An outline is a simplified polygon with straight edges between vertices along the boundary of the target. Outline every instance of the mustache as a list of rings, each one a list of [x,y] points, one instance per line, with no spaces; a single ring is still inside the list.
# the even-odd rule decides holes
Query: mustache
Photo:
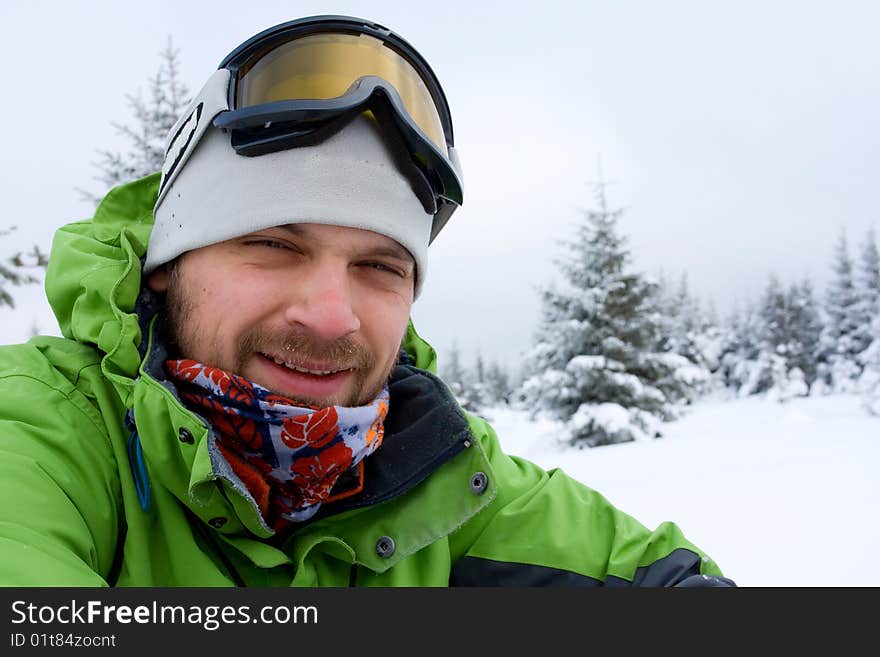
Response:
[[[322,340],[306,331],[288,331],[281,333],[269,331],[263,328],[255,328],[244,333],[238,340],[238,358],[243,363],[251,353],[258,352],[272,354],[295,355],[298,359],[330,365],[335,369],[371,370],[375,364],[375,357],[369,348],[347,337],[343,337],[330,341]]]

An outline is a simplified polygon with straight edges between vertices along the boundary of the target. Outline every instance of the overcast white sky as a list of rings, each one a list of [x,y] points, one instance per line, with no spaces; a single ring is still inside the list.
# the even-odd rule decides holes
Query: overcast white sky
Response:
[[[450,101],[465,177],[465,203],[432,247],[427,286],[413,310],[417,328],[443,353],[455,339],[468,360],[476,352],[517,365],[540,315],[536,286],[552,280],[559,240],[570,237],[580,209],[591,203],[590,186],[600,154],[611,204],[628,208],[620,226],[629,239],[637,269],[689,275],[693,288],[723,311],[759,292],[771,271],[787,282],[808,275],[821,288],[828,277],[832,244],[844,226],[852,243],[861,241],[870,227],[880,228],[877,194],[880,184],[879,3],[868,1],[685,2],[681,1],[555,2],[287,2],[270,0],[148,3],[6,0],[0,3],[0,42],[3,52],[0,161],[3,226],[18,224],[21,243],[36,240],[47,247],[56,227],[92,213],[73,188],[97,189],[90,166],[97,148],[122,147],[109,122],[130,120],[124,94],[135,92],[159,66],[158,54],[170,34],[180,51],[184,78],[194,93],[229,51],[256,32],[286,20],[312,14],[345,13],[381,22],[411,42],[432,64]],[[21,322],[54,332],[45,307],[19,293]],[[8,329],[2,339],[18,339]]]

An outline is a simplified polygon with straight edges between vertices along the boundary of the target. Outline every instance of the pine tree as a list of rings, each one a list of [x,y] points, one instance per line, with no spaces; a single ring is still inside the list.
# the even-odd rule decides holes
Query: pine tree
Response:
[[[805,277],[800,284],[793,284],[789,289],[786,301],[789,316],[790,338],[787,356],[789,370],[799,369],[806,386],[811,389],[817,377],[817,353],[822,327],[821,321],[811,282]]]
[[[741,382],[734,377],[741,347],[741,337],[740,326],[742,322],[742,311],[736,305],[729,315],[720,325],[720,338],[719,365],[713,374],[718,387],[722,389],[737,390]]]
[[[477,411],[482,411],[495,402],[490,391],[487,376],[487,372],[482,355],[478,352],[476,357],[473,377],[471,379],[471,394],[472,404]]]
[[[486,385],[489,398],[493,404],[510,404],[513,390],[511,384],[509,375],[497,361],[492,361],[486,369]]]
[[[710,389],[711,375],[720,366],[721,344],[720,330],[701,307],[700,300],[691,294],[689,286],[687,273],[682,273],[677,288],[673,289],[665,276],[661,275],[658,280],[656,308],[658,312],[658,323],[660,339],[657,345],[657,351],[669,351],[681,355],[698,368],[695,372],[701,372],[690,390],[690,398],[696,398]]]
[[[680,280],[678,289],[673,298],[674,304],[674,315],[676,319],[676,342],[673,351],[687,358],[696,364],[701,364],[702,358],[696,343],[697,335],[701,327],[700,309],[698,300],[692,296],[689,289],[687,273],[683,273]]]
[[[870,230],[862,247],[858,270],[854,277],[855,294],[857,299],[854,311],[856,325],[853,336],[855,351],[860,354],[870,346],[874,339],[872,328],[873,321],[880,313],[880,259],[874,231]],[[860,364],[863,359],[857,358]]]
[[[764,392],[770,389],[772,382],[771,370],[772,364],[764,347],[766,332],[764,317],[754,303],[749,303],[742,309],[735,310],[731,315],[724,330],[724,343],[720,369],[725,385],[734,391],[737,397],[743,397]]]
[[[821,327],[811,285],[806,278],[799,284],[792,285],[785,293],[777,276],[771,276],[758,305],[749,305],[744,312],[735,312],[724,332],[725,342],[720,371],[724,384],[734,390],[739,397],[761,393],[780,401],[807,394],[816,376],[815,356]]]
[[[797,396],[805,396],[809,390],[807,376],[813,372],[813,357],[819,329],[813,324],[809,283],[805,282],[806,287],[794,285],[785,293],[776,277],[772,275],[764,295],[761,311],[764,333],[762,353],[758,356],[758,363],[765,368],[770,381],[767,397],[783,402]]]
[[[859,392],[861,393],[863,406],[871,415],[880,416],[880,314],[872,320],[871,329],[873,340],[867,349],[860,355],[863,371],[859,380]]]
[[[655,348],[661,351],[674,351],[677,345],[676,339],[678,335],[676,324],[675,294],[666,271],[661,270],[654,275],[654,308],[658,312],[657,329],[657,341]]]
[[[865,305],[866,314],[873,320],[880,312],[880,252],[877,245],[874,229],[868,231],[862,250],[859,283],[860,296]]]
[[[834,275],[827,291],[824,311],[825,317],[818,350],[818,373],[826,389],[835,392],[849,392],[855,388],[855,382],[861,370],[857,358],[860,348],[864,348],[858,336],[860,322],[859,315],[859,301],[853,279],[853,266],[850,258],[845,234],[841,233],[834,252],[833,269]]]
[[[658,384],[661,389],[669,391],[670,386],[680,394],[680,401],[689,404],[708,392],[712,380],[708,366],[710,356],[703,352],[703,348],[709,348],[709,328],[701,312],[699,300],[691,295],[689,288],[687,274],[683,273],[676,288],[672,289],[664,279],[658,281],[647,281],[652,287],[651,295],[644,307],[644,313],[650,313],[657,341],[652,350],[657,353],[667,353],[667,362],[672,368],[668,375],[661,378]],[[673,361],[672,357],[680,357]]]
[[[48,256],[40,250],[39,246],[35,245],[29,253],[18,252],[4,261],[0,261],[0,308],[4,307],[15,308],[15,301],[7,286],[19,286],[40,283],[40,279],[24,270],[45,269],[48,264]],[[10,235],[17,228],[14,226],[6,230],[0,230],[0,237]]]
[[[784,353],[790,340],[791,332],[789,324],[788,310],[785,296],[782,290],[779,280],[775,275],[771,275],[763,296],[759,312],[762,316],[764,329],[764,342],[770,351],[777,352],[781,346],[782,353]]]
[[[785,296],[778,279],[775,275],[771,275],[760,304],[759,313],[761,320],[761,348],[754,366],[761,369],[761,380],[768,380],[767,391],[771,397],[782,400],[788,387],[788,370],[786,358],[790,340],[790,329]]]
[[[724,331],[714,303],[710,298],[705,308],[701,308],[700,316],[701,320],[700,330],[697,337],[696,345],[702,359],[703,365],[709,373],[709,381],[705,384],[706,392],[724,388],[718,375],[722,367],[722,356],[724,352]]]
[[[767,399],[779,402],[785,402],[795,397],[807,395],[808,389],[803,372],[798,368],[789,368],[786,357],[779,353],[772,354],[767,352],[762,358],[769,363],[769,370],[772,384],[767,393]]]
[[[94,177],[106,189],[140,178],[161,169],[163,163],[165,146],[169,132],[189,103],[189,91],[180,79],[179,64],[179,51],[173,48],[170,36],[166,46],[160,54],[161,63],[156,74],[148,80],[148,90],[146,99],[140,88],[135,95],[126,95],[133,117],[133,124],[127,125],[112,123],[118,134],[124,136],[129,144],[128,150],[121,152],[98,150],[99,160],[93,164],[100,173]],[[79,189],[80,195],[97,205],[103,194],[98,195]]]
[[[536,336],[536,344],[527,358],[533,374],[523,385],[522,397],[535,413],[545,412],[565,422],[569,440],[576,445],[596,446],[659,435],[659,422],[676,417],[675,404],[686,399],[689,383],[685,373],[693,366],[679,354],[654,350],[659,340],[655,285],[629,270],[629,254],[616,226],[623,210],[610,211],[607,207],[603,183],[596,185],[597,209],[587,211],[573,241],[565,243],[568,256],[557,261],[564,280],[564,289],[546,288],[541,293],[543,315]]]
[[[462,365],[459,347],[454,342],[448,351],[445,363],[441,371],[442,378],[464,410],[474,412],[478,410],[478,401],[474,396],[471,378]]]

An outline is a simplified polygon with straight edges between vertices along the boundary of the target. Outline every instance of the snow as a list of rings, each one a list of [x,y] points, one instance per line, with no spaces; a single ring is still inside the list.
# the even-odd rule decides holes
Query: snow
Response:
[[[631,428],[632,422],[630,411],[617,403],[602,403],[598,404],[581,404],[570,423],[575,429],[586,426],[592,422],[596,422],[610,433],[617,433]]]
[[[530,422],[525,411],[491,407],[482,414],[491,420],[505,451],[528,459],[548,469],[558,467],[605,496],[618,507],[652,529],[667,519],[675,522],[692,542],[709,554],[739,586],[880,586],[880,570],[874,566],[874,549],[880,542],[880,525],[877,521],[880,487],[876,471],[880,458],[880,419],[866,414],[859,396],[841,394],[824,397],[800,398],[781,404],[757,396],[729,401],[711,400],[696,402],[681,419],[663,425],[664,438],[578,450],[559,444],[560,424],[546,419]]]

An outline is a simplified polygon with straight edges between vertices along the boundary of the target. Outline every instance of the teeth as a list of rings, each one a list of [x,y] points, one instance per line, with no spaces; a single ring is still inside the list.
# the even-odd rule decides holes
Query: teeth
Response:
[[[325,371],[317,370],[312,370],[291,364],[279,358],[263,354],[265,355],[277,364],[285,367],[294,371],[317,376],[325,376],[330,374],[334,374],[342,370]]]

